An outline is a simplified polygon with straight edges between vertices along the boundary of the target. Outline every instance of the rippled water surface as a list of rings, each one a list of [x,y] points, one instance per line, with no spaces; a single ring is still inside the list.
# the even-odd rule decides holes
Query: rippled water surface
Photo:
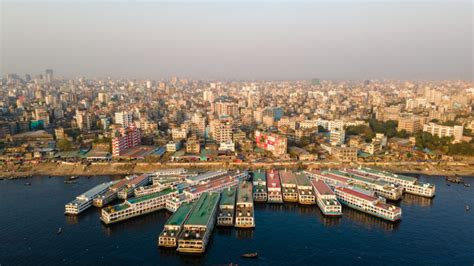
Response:
[[[256,226],[255,230],[215,229],[205,255],[199,256],[185,256],[168,249],[159,249],[156,244],[157,238],[166,220],[171,214],[164,210],[109,226],[103,225],[99,219],[99,210],[93,207],[78,217],[63,216],[64,204],[95,185],[111,179],[107,177],[79,178],[76,184],[64,184],[63,178],[34,177],[29,179],[0,181],[0,265],[95,265],[99,263],[105,265],[180,265],[184,264],[203,265],[220,265],[234,263],[241,265],[323,265],[331,264],[358,265],[366,264],[391,265],[411,265],[415,264],[432,265],[474,265],[474,210],[465,211],[466,204],[474,208],[474,177],[465,178],[466,182],[472,184],[470,188],[454,184],[447,186],[443,178],[421,176],[420,180],[437,184],[437,195],[433,200],[407,194],[399,204],[403,210],[403,220],[398,223],[390,223],[347,208],[343,209],[343,218],[324,218],[316,206],[299,206],[295,204],[273,205],[257,204],[255,208]],[[240,259],[241,253],[259,252],[259,258],[254,260]],[[55,234],[60,226],[63,231],[60,235]],[[24,186],[25,182],[30,182],[32,186]]]

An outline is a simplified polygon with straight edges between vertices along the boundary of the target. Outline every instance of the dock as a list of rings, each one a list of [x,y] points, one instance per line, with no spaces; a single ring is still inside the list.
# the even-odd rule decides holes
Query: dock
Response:
[[[255,202],[266,202],[268,198],[267,188],[266,181],[266,175],[265,171],[253,171],[253,198]]]
[[[254,212],[253,197],[252,199],[253,194],[252,183],[248,181],[243,181],[238,185],[237,194],[237,201],[236,212],[235,227],[240,228],[251,228],[255,227]]]
[[[219,213],[217,217],[217,225],[220,226],[234,226],[235,209],[236,197],[236,188],[228,188],[221,192],[221,196],[219,206]]]
[[[184,253],[204,253],[215,224],[217,211],[220,195],[219,193],[206,192],[202,194],[194,205],[186,221],[183,226],[183,229],[179,235],[178,240],[178,246],[177,251]]]
[[[178,239],[179,234],[183,228],[184,223],[188,217],[191,211],[193,204],[191,203],[183,203],[176,211],[168,220],[165,224],[162,232],[160,233],[158,241],[158,246],[165,247],[177,247]]]

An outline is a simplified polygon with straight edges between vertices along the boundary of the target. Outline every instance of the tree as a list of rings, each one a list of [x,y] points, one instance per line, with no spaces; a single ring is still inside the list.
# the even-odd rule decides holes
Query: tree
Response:
[[[70,151],[74,149],[72,142],[66,139],[62,139],[57,142],[57,149],[60,151]]]

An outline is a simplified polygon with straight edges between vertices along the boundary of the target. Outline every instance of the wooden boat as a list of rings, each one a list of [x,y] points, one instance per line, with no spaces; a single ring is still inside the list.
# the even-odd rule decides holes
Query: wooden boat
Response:
[[[247,258],[251,259],[256,258],[258,257],[258,253],[256,252],[252,253],[248,253],[242,254],[241,258],[242,257],[243,258]]]

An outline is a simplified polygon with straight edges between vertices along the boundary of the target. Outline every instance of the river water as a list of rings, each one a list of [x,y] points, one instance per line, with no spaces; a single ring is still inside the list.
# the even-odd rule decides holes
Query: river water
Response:
[[[109,226],[102,224],[99,219],[99,210],[94,207],[77,217],[63,216],[64,205],[88,189],[113,177],[80,177],[75,184],[64,184],[62,177],[37,177],[26,179],[0,181],[0,265],[177,265],[221,265],[235,263],[242,265],[408,265],[474,265],[474,210],[466,211],[465,205],[474,206],[474,177],[464,178],[472,187],[452,184],[448,187],[442,177],[420,176],[420,180],[433,183],[437,186],[437,194],[434,200],[406,194],[399,204],[403,211],[403,221],[396,223],[391,223],[345,207],[342,218],[325,218],[316,206],[299,206],[295,204],[274,205],[260,204],[255,205],[256,228],[252,230],[243,230],[216,228],[204,256],[180,255],[173,250],[157,248],[157,238],[171,212],[160,211]],[[241,259],[240,255],[248,252],[259,252],[259,258],[254,260]],[[62,234],[57,235],[58,227],[62,227]],[[32,186],[24,186],[25,182],[30,182]]]

